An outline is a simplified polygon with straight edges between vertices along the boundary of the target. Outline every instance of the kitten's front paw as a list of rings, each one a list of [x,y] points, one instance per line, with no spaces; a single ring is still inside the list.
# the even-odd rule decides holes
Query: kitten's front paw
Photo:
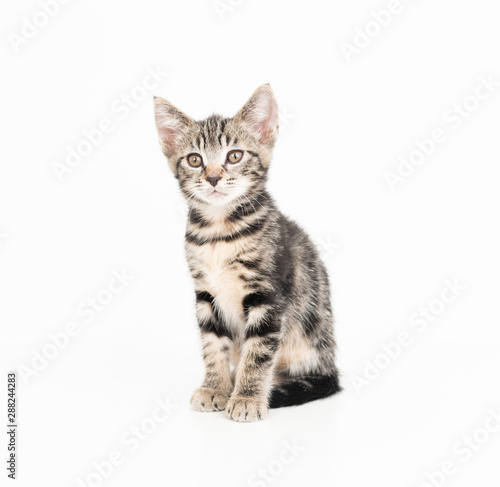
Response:
[[[235,421],[246,422],[252,422],[262,420],[267,416],[268,410],[268,406],[266,401],[259,398],[236,396],[230,398],[226,408],[226,413],[229,418]]]
[[[200,387],[194,393],[191,399],[191,406],[194,410],[203,412],[210,411],[222,411],[226,406],[230,397],[223,392],[215,389]]]

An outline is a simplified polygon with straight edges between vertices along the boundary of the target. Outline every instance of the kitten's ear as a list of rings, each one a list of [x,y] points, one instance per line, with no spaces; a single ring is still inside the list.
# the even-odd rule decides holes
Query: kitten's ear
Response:
[[[234,120],[243,125],[263,144],[273,146],[278,134],[278,119],[279,115],[277,103],[273,92],[270,85],[266,84],[259,87],[253,94],[241,110],[235,115]]]
[[[154,97],[154,106],[155,120],[161,147],[166,156],[170,157],[177,151],[179,143],[187,133],[189,129],[195,122],[189,117],[165,99],[160,97]]]

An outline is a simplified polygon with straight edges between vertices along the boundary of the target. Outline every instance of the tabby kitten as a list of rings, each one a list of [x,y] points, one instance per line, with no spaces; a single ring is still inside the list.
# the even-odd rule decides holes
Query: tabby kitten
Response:
[[[265,418],[269,408],[296,405],[329,396],[340,390],[338,374],[334,359],[335,347],[328,275],[315,247],[304,231],[280,212],[265,188],[273,147],[278,134],[278,107],[270,85],[259,87],[233,119],[215,115],[201,121],[193,120],[163,98],[154,98],[155,119],[161,147],[189,205],[189,211],[185,243],[187,260],[195,285],[197,319],[201,333],[203,356],[206,372],[202,386],[194,392],[190,404],[197,411],[225,411],[229,418],[238,421],[255,421]]]

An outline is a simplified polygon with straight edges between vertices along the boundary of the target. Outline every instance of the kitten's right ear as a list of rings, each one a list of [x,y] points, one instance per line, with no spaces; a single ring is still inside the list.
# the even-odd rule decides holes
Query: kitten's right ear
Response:
[[[273,92],[269,84],[259,86],[241,110],[235,115],[234,120],[238,123],[243,124],[261,143],[272,147],[277,137],[279,129],[278,124],[279,120],[278,106]]]
[[[179,144],[195,121],[189,117],[165,99],[160,97],[154,97],[154,109],[156,126],[158,133],[161,149],[168,158],[176,153]]]

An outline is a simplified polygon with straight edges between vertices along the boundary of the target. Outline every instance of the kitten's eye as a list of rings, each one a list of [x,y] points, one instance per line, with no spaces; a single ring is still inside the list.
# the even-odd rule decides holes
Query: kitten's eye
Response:
[[[238,150],[234,150],[234,151],[229,152],[227,156],[227,161],[230,163],[234,164],[240,162],[243,156],[243,151]]]
[[[188,164],[193,167],[198,167],[202,164],[203,160],[201,156],[198,154],[189,154],[187,158]]]

